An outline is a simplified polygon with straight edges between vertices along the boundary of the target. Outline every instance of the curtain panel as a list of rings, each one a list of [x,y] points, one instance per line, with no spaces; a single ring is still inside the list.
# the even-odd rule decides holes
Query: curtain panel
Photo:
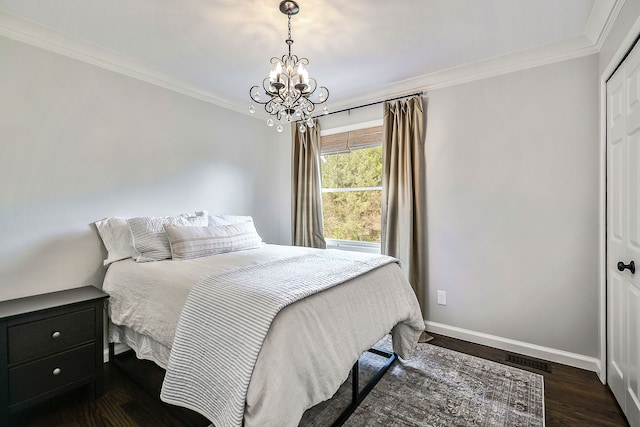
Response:
[[[415,292],[424,314],[427,290],[426,205],[426,163],[424,147],[425,141],[422,96],[417,96],[404,101],[384,102],[384,113],[383,171],[381,246],[382,253],[398,258],[405,273]]]
[[[293,245],[320,248],[326,248],[323,225],[320,158],[320,125],[315,119],[315,127],[307,127],[306,132],[301,133],[296,125],[292,123],[292,229]]]

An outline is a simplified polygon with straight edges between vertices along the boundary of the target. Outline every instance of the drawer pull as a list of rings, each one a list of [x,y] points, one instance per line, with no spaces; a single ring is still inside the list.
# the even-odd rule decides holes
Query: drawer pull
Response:
[[[52,337],[54,339],[56,339],[60,337],[61,335],[62,334],[58,331],[54,331],[56,332],[53,332]]]
[[[61,369],[59,368],[55,368],[52,372],[53,375],[56,376],[60,374],[61,373]]]

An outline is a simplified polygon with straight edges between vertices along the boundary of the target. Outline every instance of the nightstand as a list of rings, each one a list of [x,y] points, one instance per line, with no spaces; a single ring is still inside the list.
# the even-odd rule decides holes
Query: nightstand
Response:
[[[92,286],[73,289],[0,302],[0,426],[8,426],[10,414],[82,385],[92,384],[95,397],[101,395],[104,387],[103,352],[103,307],[107,294]]]

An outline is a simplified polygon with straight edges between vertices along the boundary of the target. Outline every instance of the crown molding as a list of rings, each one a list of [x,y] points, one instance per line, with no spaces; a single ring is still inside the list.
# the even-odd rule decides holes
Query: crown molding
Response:
[[[246,109],[241,109],[236,105],[210,92],[203,88],[177,76],[162,72],[155,68],[143,62],[104,47],[22,18],[4,11],[0,10],[0,35],[27,44],[130,77],[206,102],[228,109],[244,113]]]
[[[626,0],[596,0],[583,35],[556,43],[537,47],[416,77],[388,85],[376,91],[363,95],[356,93],[346,95],[343,102],[331,105],[332,110],[346,109],[372,102],[422,90],[427,91],[456,85],[598,53],[623,5]],[[0,10],[0,35],[146,82],[206,102],[262,120],[266,117],[266,113],[249,114],[245,105],[238,105],[217,95],[206,89],[189,81],[167,73],[162,72],[150,65],[103,47]]]
[[[593,7],[587,24],[585,30],[585,36],[589,38],[594,46],[600,51],[620,12],[625,3],[625,0],[596,0]]]
[[[347,97],[350,101],[330,106],[334,110],[347,109],[384,99],[396,97],[422,90],[425,94],[429,91],[471,82],[523,70],[599,53],[597,49],[586,36],[579,36],[557,43],[538,47],[440,71],[409,79],[389,85],[375,92],[370,92],[365,96],[357,96]]]

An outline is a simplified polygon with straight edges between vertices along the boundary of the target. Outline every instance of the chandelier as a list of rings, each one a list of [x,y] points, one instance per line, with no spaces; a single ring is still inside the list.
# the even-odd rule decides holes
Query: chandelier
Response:
[[[311,116],[316,106],[325,103],[330,95],[327,88],[323,86],[318,87],[315,79],[309,76],[307,69],[309,62],[308,58],[299,58],[291,53],[291,46],[293,42],[291,35],[291,16],[299,13],[299,6],[295,1],[285,0],[279,4],[279,10],[288,17],[288,37],[285,42],[288,46],[288,53],[279,58],[273,57],[270,61],[272,68],[268,76],[263,81],[261,89],[258,84],[250,88],[250,96],[254,102],[263,105],[266,112],[275,117],[278,122],[276,129],[279,133],[283,131],[282,121],[289,123],[296,121],[300,121],[299,132],[305,132],[307,127],[314,127],[314,122]],[[273,117],[269,117],[266,124],[271,127],[275,124]],[[255,113],[255,107],[252,103],[249,108],[250,113]],[[328,115],[328,109],[325,105],[323,113]]]

